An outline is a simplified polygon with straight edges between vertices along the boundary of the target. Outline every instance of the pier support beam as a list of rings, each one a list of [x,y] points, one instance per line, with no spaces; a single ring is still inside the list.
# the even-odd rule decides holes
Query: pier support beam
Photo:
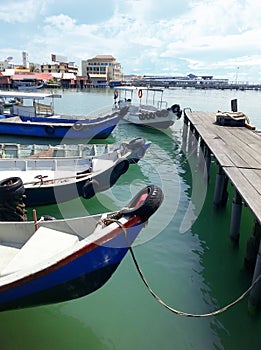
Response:
[[[182,137],[182,149],[184,153],[186,153],[187,147],[188,130],[188,125],[189,121],[185,113],[184,115],[184,121]]]
[[[231,221],[230,226],[230,237],[231,241],[235,244],[238,244],[240,235],[240,225],[242,209],[242,199],[240,195],[236,189],[235,192],[235,196],[232,205]]]
[[[255,311],[261,307],[261,280],[259,280],[255,286],[253,288],[250,293],[248,305],[249,307],[249,311],[253,312]],[[256,262],[252,283],[257,279],[257,277],[261,275],[261,243],[260,241]]]
[[[211,158],[211,153],[208,147],[206,145],[205,147],[205,154],[204,152],[206,166],[207,172],[208,180],[209,182],[210,174]]]
[[[246,253],[244,261],[245,268],[249,271],[253,272],[254,270],[257,258],[258,251],[260,243],[261,233],[261,226],[260,224],[256,219],[253,230],[253,235],[248,239],[247,244]]]
[[[221,166],[219,166],[218,173],[217,171],[216,178],[214,194],[214,207],[217,208],[225,206],[227,201],[228,196],[227,189],[228,180]]]

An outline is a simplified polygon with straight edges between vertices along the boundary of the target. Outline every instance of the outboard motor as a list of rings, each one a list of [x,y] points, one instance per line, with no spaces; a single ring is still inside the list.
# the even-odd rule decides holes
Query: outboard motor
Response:
[[[27,211],[25,205],[23,201],[25,197],[25,191],[23,183],[20,177],[11,177],[0,181],[0,221],[27,221]]]

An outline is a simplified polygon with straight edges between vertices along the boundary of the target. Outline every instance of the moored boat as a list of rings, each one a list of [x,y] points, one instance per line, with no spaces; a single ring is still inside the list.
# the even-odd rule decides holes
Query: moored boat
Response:
[[[153,185],[149,185],[136,194],[127,207],[113,213],[60,220],[9,221],[0,223],[0,311],[10,310],[66,301],[81,297],[92,293],[103,286],[110,278],[117,268],[149,218],[157,211],[163,199],[161,188]]]
[[[102,157],[105,159],[113,156],[116,158],[125,156],[132,163],[136,163],[143,157],[150,146],[151,142],[147,141],[142,137],[135,138],[128,141],[124,141],[116,144],[60,144],[56,145],[32,144],[31,145],[14,143],[0,143],[0,158],[8,159],[9,158],[58,158],[74,158],[93,157],[97,156]]]
[[[169,108],[167,102],[163,100],[163,89],[149,88],[123,87],[117,87],[114,91],[114,103],[113,110],[121,110],[127,107],[128,111],[122,115],[122,120],[126,122],[141,126],[151,127],[157,129],[166,129],[175,123],[175,121],[181,117],[182,113],[180,105],[174,104]],[[145,98],[145,104],[142,99],[142,98]],[[137,96],[139,100],[137,103]]]
[[[16,135],[23,136],[51,138],[62,139],[60,138],[77,139],[105,139],[110,135],[118,123],[122,115],[127,112],[128,107],[122,109],[111,113],[89,117],[82,115],[68,115],[56,114],[54,110],[54,98],[61,98],[61,95],[57,94],[36,93],[28,92],[21,93],[15,92],[2,92],[0,94],[0,98],[19,98],[31,102],[31,105],[24,104],[11,106],[10,113],[2,113],[0,116],[0,134]],[[50,97],[52,101],[50,104],[46,104],[38,102]]]
[[[17,158],[2,158],[0,161],[0,181],[10,177],[17,177],[22,179],[24,185],[26,197],[25,200],[26,205],[30,206],[47,205],[57,203],[61,203],[81,196],[86,199],[92,198],[96,193],[104,191],[113,186],[117,181],[129,168],[129,162],[126,156],[118,156],[112,154],[107,157],[102,156],[79,158]],[[18,188],[22,184],[14,184]],[[6,184],[1,185],[6,187]]]

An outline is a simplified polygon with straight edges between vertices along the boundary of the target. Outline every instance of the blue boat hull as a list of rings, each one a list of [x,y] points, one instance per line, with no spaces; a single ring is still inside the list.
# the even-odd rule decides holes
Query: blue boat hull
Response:
[[[89,244],[72,255],[52,266],[42,271],[30,275],[8,285],[0,288],[0,311],[36,306],[40,305],[56,303],[78,298],[91,293],[103,286],[110,278],[128,251],[125,236],[123,232],[122,232],[104,245]],[[135,224],[127,229],[128,243],[133,243],[143,226],[143,224]]]
[[[86,121],[69,120],[45,118],[21,117],[22,122],[17,122],[5,121],[9,116],[2,115],[0,125],[0,134],[16,135],[34,137],[52,138],[85,139],[105,139],[110,135],[118,123],[119,121],[119,117],[108,118],[97,122],[95,120],[91,123]],[[39,123],[33,123],[37,121]]]

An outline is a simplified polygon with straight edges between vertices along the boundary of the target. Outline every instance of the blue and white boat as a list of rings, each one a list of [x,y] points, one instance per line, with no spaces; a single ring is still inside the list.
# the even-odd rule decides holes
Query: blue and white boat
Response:
[[[62,96],[58,94],[30,93],[0,92],[0,98],[18,98],[21,100],[31,100],[33,105],[16,105],[12,106],[9,114],[0,114],[0,134],[14,135],[34,137],[54,138],[57,139],[65,138],[72,139],[105,139],[110,135],[118,123],[121,115],[128,111],[126,110],[117,111],[106,115],[88,118],[85,116],[59,115],[54,113],[54,103],[49,104],[45,104],[37,102],[46,98],[50,98],[53,100]]]
[[[45,220],[0,222],[0,311],[11,310],[61,302],[70,300],[84,296],[94,292],[101,287],[108,281],[124,258],[131,246],[149,218],[157,211],[163,199],[162,191],[157,186],[149,185],[135,195],[127,207],[114,213],[59,220],[43,221]]]

